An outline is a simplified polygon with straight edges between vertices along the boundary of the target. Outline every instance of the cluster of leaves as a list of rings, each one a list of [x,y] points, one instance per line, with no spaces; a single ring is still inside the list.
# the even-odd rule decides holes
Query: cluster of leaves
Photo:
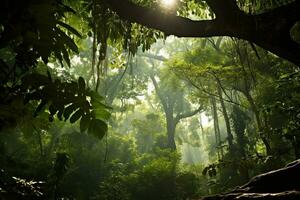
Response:
[[[238,1],[237,1],[239,6],[244,10],[247,12],[253,13],[257,12],[261,12],[268,9],[272,9],[292,2],[295,0],[267,0],[263,1],[257,0],[240,0]]]
[[[161,123],[159,120],[159,116],[155,114],[147,114],[145,120],[136,119],[132,121],[132,126],[137,129],[136,130],[136,142],[138,146],[138,150],[141,152],[147,152],[151,150],[155,145],[154,143],[158,137],[162,135],[163,127],[162,129]]]
[[[3,199],[42,199],[43,195],[41,191],[41,187],[42,187],[44,183],[43,182],[29,181],[16,177],[10,177],[4,170],[0,170],[0,198]]]
[[[24,2],[5,0],[0,9],[0,25],[1,29],[0,36],[0,48],[3,49],[11,55],[9,56],[14,58],[13,63],[1,56],[0,63],[1,75],[9,82],[13,77],[20,76],[29,69],[37,65],[38,59],[41,58],[46,64],[50,56],[54,55],[59,60],[62,65],[64,60],[70,67],[70,60],[69,56],[71,52],[78,53],[78,48],[73,39],[70,35],[82,36],[72,27],[64,22],[66,13],[76,13],[71,8],[64,4],[60,0],[42,1],[39,0],[23,1]],[[69,36],[66,32],[70,33]]]
[[[275,84],[275,88],[274,93],[273,100],[270,104],[266,104],[264,111],[268,114],[270,122],[275,132],[278,132],[286,138],[292,141],[299,140],[300,118],[300,98],[299,94],[300,90],[300,72],[294,72],[292,73],[287,73],[283,74]],[[283,119],[279,116],[284,116],[285,118]]]
[[[39,104],[34,112],[36,116],[40,112],[45,110],[46,106],[49,113],[49,121],[53,121],[55,115],[60,120],[68,120],[72,123],[74,123],[80,119],[80,129],[82,133],[88,130],[89,133],[101,139],[102,139],[107,131],[107,121],[111,115],[108,111],[109,107],[102,103],[102,97],[87,88],[84,79],[80,77],[77,82],[73,81],[69,82],[61,82],[59,79],[53,80],[49,72],[47,76],[40,74],[32,73],[23,77],[21,87],[25,94],[25,103],[34,100],[39,102]]]
[[[213,12],[207,12],[207,11],[209,8],[205,1],[189,0],[183,0],[178,10],[179,15],[190,18],[195,19],[210,19],[214,17],[214,16]]]
[[[86,13],[90,13],[85,16],[88,22],[89,27],[93,30],[89,32],[89,36],[93,36],[94,42],[94,52],[98,49],[99,61],[104,60],[106,53],[108,45],[112,44],[116,47],[129,52],[133,55],[137,52],[139,46],[141,46],[144,51],[149,49],[150,47],[156,40],[164,37],[163,33],[142,26],[135,23],[131,23],[123,20],[114,12],[110,8],[108,4],[104,1],[100,0],[91,2],[86,0],[83,4],[86,9]],[[145,2],[142,3],[145,4]]]
[[[164,150],[159,153],[158,157],[154,157],[148,154],[143,156],[138,162],[144,163],[146,164],[138,164],[136,170],[128,174],[124,173],[120,173],[120,171],[114,173],[99,185],[101,189],[98,197],[102,199],[130,199],[134,200],[143,199],[147,200],[158,199],[166,200],[177,199],[187,199],[195,197],[197,195],[198,187],[198,179],[193,173],[180,171],[178,166],[179,156],[174,152]]]

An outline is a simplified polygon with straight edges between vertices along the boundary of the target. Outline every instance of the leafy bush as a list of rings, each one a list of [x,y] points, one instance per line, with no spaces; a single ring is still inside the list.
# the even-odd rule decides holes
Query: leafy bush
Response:
[[[107,200],[129,199],[134,200],[153,200],[158,199],[163,200],[186,199],[194,197],[197,193],[198,187],[198,179],[193,173],[181,171],[179,167],[179,156],[177,153],[166,150],[159,150],[155,153],[160,154],[160,156],[150,155],[142,155],[141,158],[136,161],[139,168],[127,174],[126,171],[116,171],[104,181],[100,185],[99,195],[97,195],[97,198]]]

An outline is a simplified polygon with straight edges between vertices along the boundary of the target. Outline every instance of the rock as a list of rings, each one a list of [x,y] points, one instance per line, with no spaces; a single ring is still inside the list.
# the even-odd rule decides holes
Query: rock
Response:
[[[296,160],[283,168],[253,177],[249,182],[242,186],[228,193],[214,196],[205,197],[200,200],[250,200],[254,199],[263,200],[300,200],[300,160]]]

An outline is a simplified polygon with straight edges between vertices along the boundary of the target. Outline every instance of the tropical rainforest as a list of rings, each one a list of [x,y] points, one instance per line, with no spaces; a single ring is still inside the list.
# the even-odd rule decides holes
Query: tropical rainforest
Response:
[[[0,8],[0,199],[99,200],[247,200],[255,199],[274,200],[300,200],[300,0],[29,0],[25,1],[11,0],[2,0]]]

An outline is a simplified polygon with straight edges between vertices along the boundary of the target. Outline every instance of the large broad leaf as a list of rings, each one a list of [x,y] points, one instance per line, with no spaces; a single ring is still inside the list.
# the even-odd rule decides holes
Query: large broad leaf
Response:
[[[98,108],[105,109],[111,109],[113,108],[109,106],[104,104],[105,103],[101,103],[103,102],[103,97],[98,94],[97,92],[91,91],[87,94],[91,97],[91,103],[94,109],[95,108],[100,109]]]
[[[55,28],[55,30],[60,36],[61,42],[65,44],[67,46],[74,52],[78,54],[79,53],[78,48],[74,41],[62,31],[58,28]]]
[[[101,119],[105,121],[109,119],[111,115],[112,114],[103,107],[101,107],[99,108],[97,107],[93,109],[93,113],[94,113],[96,118]]]
[[[60,21],[56,21],[57,23],[58,24],[65,28],[69,31],[77,36],[77,37],[82,38],[81,34],[75,29],[69,25]]]
[[[82,116],[82,117],[80,121],[80,129],[81,133],[85,132],[89,127],[91,120],[90,121],[90,117],[89,115],[86,115]]]
[[[80,91],[83,95],[85,91],[85,82],[83,78],[81,77],[79,77],[78,81],[79,93]]]
[[[67,51],[63,46],[61,49],[62,55],[65,61],[70,68],[71,64],[71,63],[68,52]]]
[[[80,119],[80,128],[81,132],[85,132],[86,130],[101,140],[107,131],[108,127],[106,123],[110,116],[109,107],[102,103],[103,99],[100,95],[95,92],[90,91],[86,86],[84,79],[81,76],[76,83],[75,81],[69,82],[62,82],[57,79],[52,81],[51,75],[46,76],[37,74],[33,75],[30,75],[30,78],[36,77],[37,78],[32,80],[25,78],[22,80],[26,81],[23,90],[26,95],[27,101],[36,100],[40,102],[35,112],[35,115],[42,111],[49,104],[47,115],[50,121],[53,121],[55,114],[59,120],[70,120],[71,123],[74,123]],[[34,80],[39,80],[42,76],[43,84],[42,86],[34,82]]]
[[[57,113],[58,109],[54,104],[53,104],[52,103],[49,107],[50,116],[51,115],[53,116]]]
[[[78,119],[79,120],[83,113],[84,112],[80,109],[77,111],[71,116],[70,121],[71,123],[75,123]]]
[[[107,125],[104,121],[97,119],[93,119],[90,123],[88,130],[88,133],[91,134],[100,139],[102,139],[107,132],[108,128]]]
[[[48,102],[48,100],[46,99],[42,99],[42,100],[39,104],[34,113],[35,118],[39,112],[45,107]]]
[[[72,104],[65,108],[63,115],[65,119],[65,121],[68,120],[69,116],[78,108],[76,104],[72,103],[74,104]]]

